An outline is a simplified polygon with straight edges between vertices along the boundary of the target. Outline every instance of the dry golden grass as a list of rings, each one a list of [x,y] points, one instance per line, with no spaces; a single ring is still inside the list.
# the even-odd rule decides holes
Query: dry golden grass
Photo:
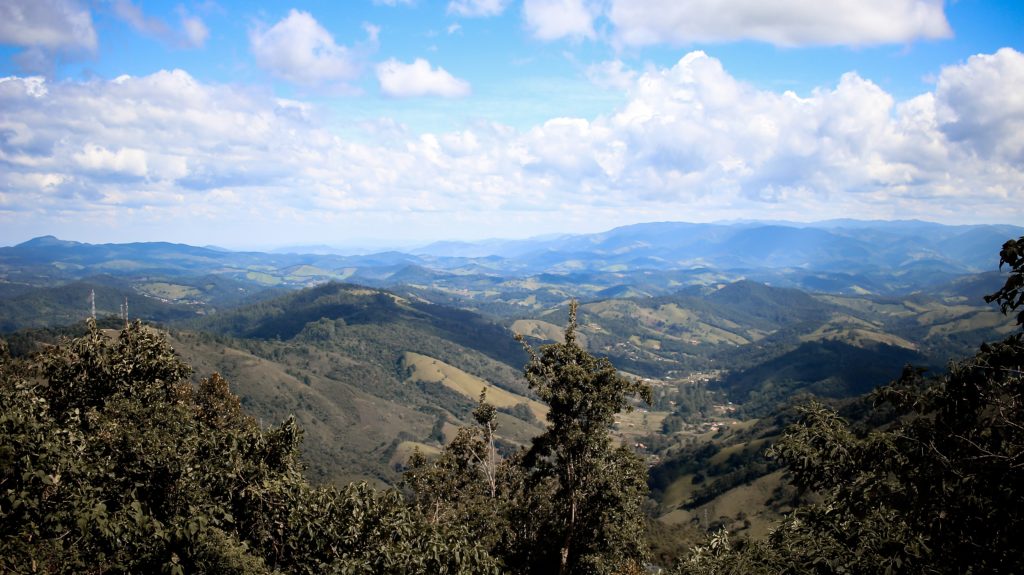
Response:
[[[479,398],[481,390],[486,390],[486,398],[488,402],[497,407],[509,408],[521,403],[526,403],[539,421],[543,421],[546,417],[548,409],[544,404],[521,395],[513,393],[493,385],[480,378],[476,377],[440,360],[412,352],[405,352],[403,356],[403,362],[412,371],[407,381],[418,381],[439,383],[474,401]]]

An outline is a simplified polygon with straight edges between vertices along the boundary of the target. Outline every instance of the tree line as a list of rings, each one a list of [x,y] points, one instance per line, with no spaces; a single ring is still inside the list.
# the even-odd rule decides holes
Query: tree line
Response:
[[[482,396],[467,427],[435,459],[413,455],[400,489],[377,489],[361,482],[342,488],[313,485],[303,478],[299,452],[302,432],[292,420],[264,429],[245,413],[224,379],[215,374],[193,386],[190,371],[160,334],[136,321],[111,339],[91,321],[85,336],[63,340],[30,359],[14,359],[0,344],[0,573],[388,573],[639,574],[649,562],[645,530],[646,471],[640,458],[611,440],[612,417],[638,397],[650,403],[650,388],[619,374],[610,361],[587,354],[576,339],[576,305],[572,304],[564,342],[527,349],[527,384],[550,409],[546,429],[529,447],[502,458],[495,445],[496,411]],[[802,407],[800,419],[766,452],[814,502],[794,511],[763,541],[731,541],[725,531],[715,534],[673,569],[676,574],[763,573],[1020,573],[1024,542],[1019,536],[1024,516],[1024,334],[1017,332],[1000,342],[983,345],[974,357],[952,363],[947,373],[932,378],[909,366],[897,380],[870,395],[885,426],[858,426],[816,402]],[[1012,270],[1004,287],[988,297],[1024,327],[1024,240],[1006,242],[1000,260]]]
[[[526,372],[530,386],[551,406],[551,424],[529,449],[502,460],[495,449],[496,410],[483,400],[474,413],[477,425],[463,429],[436,461],[414,456],[405,480],[405,492],[358,483],[342,488],[312,485],[303,477],[299,451],[302,433],[291,418],[277,427],[262,428],[246,413],[224,379],[215,374],[192,386],[191,373],[160,333],[135,321],[111,339],[92,321],[85,336],[63,340],[30,360],[12,358],[5,347],[0,352],[0,572],[11,573],[571,573],[638,572],[645,558],[642,504],[646,493],[645,470],[639,459],[626,449],[613,447],[609,433],[615,413],[628,407],[631,394],[649,398],[649,389],[620,375],[608,360],[593,357],[575,343],[575,305],[564,342],[532,350]]]

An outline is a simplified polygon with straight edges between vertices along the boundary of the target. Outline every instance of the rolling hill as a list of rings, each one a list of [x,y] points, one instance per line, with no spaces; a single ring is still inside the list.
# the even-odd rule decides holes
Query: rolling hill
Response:
[[[368,477],[384,483],[397,482],[396,464],[404,463],[404,454],[417,445],[424,451],[437,450],[456,426],[464,424],[483,387],[488,389],[488,399],[503,411],[501,437],[510,448],[524,443],[537,432],[545,409],[530,397],[518,370],[527,356],[508,330],[473,313],[405,299],[385,291],[346,284],[330,283],[180,324],[173,332],[175,348],[201,373],[220,372],[231,381],[247,409],[270,423],[293,413],[306,431],[306,452],[312,476],[339,482]],[[522,403],[528,413],[515,409]]]
[[[45,236],[0,249],[0,286],[54,287],[98,274],[124,278],[138,294],[177,302],[192,301],[184,278],[219,276],[236,281],[242,289],[254,292],[269,287],[302,288],[334,280],[390,289],[407,296],[416,295],[427,301],[509,316],[542,311],[571,298],[596,299],[670,295],[687,286],[711,286],[745,279],[808,291],[847,295],[904,296],[949,284],[967,276],[995,270],[995,255],[1004,240],[1024,234],[1024,228],[1004,225],[948,226],[924,222],[863,222],[844,220],[809,224],[765,223],[699,224],[676,222],[636,224],[601,233],[520,240],[434,244],[410,253],[392,252],[345,256],[325,250],[305,254],[240,252],[160,242],[117,244],[88,244]],[[214,305],[200,298],[197,305]]]

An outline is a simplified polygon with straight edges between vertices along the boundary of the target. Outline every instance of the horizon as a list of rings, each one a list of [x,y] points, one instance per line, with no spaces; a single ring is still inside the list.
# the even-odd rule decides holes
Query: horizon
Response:
[[[90,4],[81,0],[9,1],[0,10],[0,115],[0,244],[13,245],[45,234],[92,243],[164,241],[238,249],[298,246],[424,246],[437,241],[515,240],[553,234],[586,234],[652,221],[714,222],[756,219],[808,223],[832,219],[921,220],[951,225],[1024,223],[1024,105],[1018,95],[1024,80],[1024,4],[1008,0],[899,0],[818,8],[818,3],[793,0],[764,15],[741,1],[711,11],[703,0],[664,3],[653,0],[369,0],[341,4],[208,2],[150,5],[124,0]]]
[[[51,234],[44,234],[7,244],[0,244],[0,248],[10,248],[38,240],[51,239],[62,242],[84,245],[158,244],[171,244],[232,252],[311,254],[330,253],[347,257],[352,256],[370,255],[388,252],[412,253],[425,250],[438,244],[463,244],[467,246],[482,245],[493,243],[541,241],[578,236],[599,235],[612,232],[621,228],[669,224],[696,225],[771,227],[769,226],[825,228],[832,226],[842,228],[844,224],[918,224],[957,227],[992,226],[1008,226],[1024,229],[1024,226],[1007,222],[951,224],[914,218],[885,220],[878,219],[872,220],[849,218],[836,218],[803,222],[780,220],[753,220],[745,219],[704,222],[671,221],[667,220],[639,222],[593,232],[544,234],[520,238],[504,237],[491,237],[474,240],[442,239],[421,243],[388,243],[384,241],[375,242],[371,240],[355,241],[348,244],[275,244],[240,246],[235,247],[211,244],[200,244],[159,239],[149,240],[134,240],[126,242],[94,242]]]

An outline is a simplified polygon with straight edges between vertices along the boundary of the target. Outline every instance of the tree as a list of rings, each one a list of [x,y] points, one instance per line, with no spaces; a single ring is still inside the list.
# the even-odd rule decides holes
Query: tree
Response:
[[[800,489],[818,493],[821,501],[798,509],[765,540],[740,548],[730,545],[723,533],[697,552],[679,571],[694,574],[741,572],[781,573],[1018,573],[1024,570],[1024,542],[1019,535],[1024,526],[1024,343],[1019,332],[998,343],[983,344],[973,357],[951,363],[946,374],[927,378],[922,370],[907,366],[897,380],[869,395],[875,411],[886,415],[889,422],[885,427],[860,430],[831,410],[814,403],[801,408],[801,417],[768,452],[787,466],[793,483]],[[1009,263],[1014,270],[1002,289],[985,299],[998,302],[1005,314],[1024,307],[1022,273],[1024,241],[1010,241],[1003,247],[1001,263]]]
[[[407,463],[407,469],[403,475],[403,484],[412,491],[411,503],[431,525],[455,525],[467,527],[477,541],[493,552],[507,529],[508,506],[517,504],[511,499],[506,479],[509,463],[500,460],[495,443],[496,409],[486,401],[486,393],[482,390],[478,404],[471,414],[476,424],[460,428],[455,437],[435,459],[429,460],[416,450]]]
[[[987,303],[996,302],[1000,305],[1001,311],[1006,314],[1024,306],[1024,236],[1016,240],[1012,239],[1005,242],[1000,252],[999,269],[1005,264],[1010,267],[1010,275],[1001,289],[992,294],[988,295],[984,298]],[[1024,309],[1016,317],[1016,324],[1024,329]]]
[[[610,434],[616,413],[631,408],[630,397],[637,395],[650,402],[650,389],[642,383],[622,377],[607,359],[593,357],[576,343],[576,305],[573,301],[564,343],[543,346],[538,354],[524,343],[531,359],[524,371],[529,385],[550,407],[546,432],[534,439],[531,446],[502,460],[495,449],[496,413],[483,394],[472,416],[476,424],[462,428],[440,456],[430,461],[415,452],[403,480],[412,490],[413,504],[431,524],[466,525],[503,563],[505,571],[524,574],[562,573],[597,574],[639,572],[646,555],[645,516],[641,509],[647,492],[646,470],[642,460],[625,447],[614,448]]]
[[[379,491],[358,483],[342,489],[311,486],[303,477],[299,454],[302,432],[291,418],[275,428],[263,429],[241,411],[239,401],[222,378],[215,374],[194,388],[187,378],[191,372],[159,333],[139,323],[130,324],[113,340],[89,321],[86,334],[49,348],[30,367],[12,360],[0,350],[0,573],[262,573],[457,574],[496,573],[497,563],[464,525],[432,525],[412,511],[397,491]]]
[[[529,517],[533,529],[523,531],[529,551],[518,564],[529,566],[525,571],[539,573],[612,573],[642,562],[645,557],[644,520],[641,505],[646,494],[646,470],[640,458],[624,447],[613,447],[610,433],[616,413],[633,408],[629,399],[637,395],[650,404],[651,389],[638,381],[621,376],[607,358],[597,358],[585,351],[577,341],[577,303],[572,301],[563,342],[542,346],[537,353],[520,338],[530,357],[524,372],[529,385],[549,407],[547,431],[534,439],[531,447],[522,458],[525,480],[524,509],[531,509],[529,502],[544,507]]]

